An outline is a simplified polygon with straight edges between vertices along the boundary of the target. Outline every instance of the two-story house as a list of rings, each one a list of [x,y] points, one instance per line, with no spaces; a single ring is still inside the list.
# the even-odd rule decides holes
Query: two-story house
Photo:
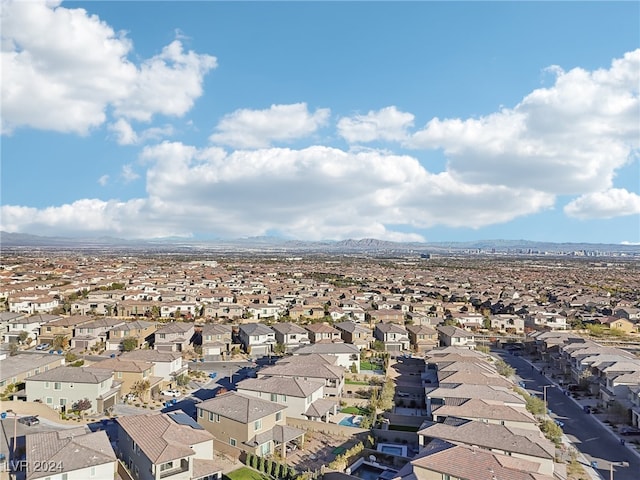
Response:
[[[343,342],[340,331],[328,324],[324,323],[318,323],[314,324],[305,325],[305,329],[309,332],[309,338],[312,343],[320,343]]]
[[[260,369],[257,373],[258,378],[274,376],[297,378],[305,380],[320,380],[324,382],[325,386],[324,390],[325,396],[329,396],[334,397],[342,395],[345,381],[345,368],[336,364],[338,358],[334,356],[311,354],[306,355],[301,355],[284,357],[274,365]]]
[[[136,320],[123,323],[114,327],[108,331],[108,337],[106,343],[106,350],[121,350],[123,341],[128,338],[135,338],[137,342],[137,348],[147,345],[153,344],[154,338],[154,334],[157,329],[157,323],[140,320]]]
[[[364,349],[369,349],[374,339],[371,329],[364,325],[353,321],[344,321],[334,324],[334,326],[340,333],[342,340],[346,343],[353,344],[361,350]]]
[[[232,337],[232,328],[230,325],[216,324],[209,323],[202,326],[200,331],[201,337],[202,355],[209,358],[220,358],[231,351]]]
[[[62,366],[37,374],[25,379],[27,401],[32,402],[36,401],[41,402],[52,408],[62,411],[70,411],[79,400],[88,399],[91,403],[91,407],[85,412],[90,414],[97,413],[104,413],[115,405],[119,397],[120,383],[115,381],[113,371],[88,367],[70,367]]]
[[[171,322],[161,326],[155,331],[153,348],[162,351],[175,351],[182,352],[187,350],[193,338],[195,331],[193,322]]]
[[[70,343],[71,338],[73,337],[77,328],[82,325],[90,322],[94,319],[91,317],[80,315],[63,317],[48,322],[40,327],[39,343],[48,343],[52,346],[56,337],[63,337],[67,343]]]
[[[87,432],[84,426],[56,431],[32,433],[25,436],[26,480],[59,478],[67,480],[115,479],[117,459],[109,440],[106,431]]]
[[[316,343],[300,347],[292,351],[295,361],[299,355],[309,355],[313,354],[320,355],[327,355],[336,356],[336,364],[355,373],[360,373],[360,351],[357,346],[346,343]]]
[[[162,351],[147,349],[140,349],[122,353],[119,358],[123,360],[132,360],[148,362],[153,364],[153,371],[152,376],[163,378],[163,388],[174,388],[176,385],[176,379],[180,376],[188,372],[188,365],[183,362],[182,354],[179,352]]]
[[[336,401],[324,398],[324,380],[304,380],[299,378],[285,377],[264,377],[260,378],[250,378],[237,383],[237,393],[253,396],[287,406],[287,417],[293,418],[307,419],[312,416],[310,412],[316,413],[321,402],[327,402],[324,420],[328,422],[329,414],[336,414]]]
[[[296,324],[289,322],[275,324],[271,327],[275,333],[276,342],[284,346],[287,352],[302,345],[306,345],[310,343],[309,334],[307,330]]]
[[[25,344],[33,344],[37,343],[42,326],[51,321],[60,319],[61,317],[57,315],[41,314],[37,314],[26,317],[22,316],[14,319],[8,322],[8,331],[3,335],[5,343],[16,343],[20,342],[21,334],[26,337],[22,342]],[[21,333],[26,331],[26,336]]]
[[[75,348],[88,350],[95,346],[106,342],[108,336],[107,332],[117,326],[121,325],[126,322],[122,319],[109,317],[97,318],[89,322],[77,326],[73,337],[70,342],[71,348]]]
[[[121,357],[110,358],[91,364],[91,369],[101,369],[113,373],[115,381],[121,382],[120,394],[122,398],[131,393],[137,394],[140,399],[147,402],[153,395],[158,394],[162,387],[163,377],[153,375],[154,367],[154,363],[141,360],[135,360],[120,356]]]
[[[117,418],[117,442],[118,456],[122,459],[133,478],[140,480],[213,480],[222,478],[222,469],[220,464],[214,460],[214,437],[182,411],[167,413],[121,416]]]
[[[250,395],[243,394],[236,392],[229,392],[197,404],[197,422],[213,434],[218,441],[249,453],[265,456],[274,453],[278,450],[282,457],[286,457],[286,447],[289,442],[304,440],[304,431],[286,426],[286,406]]]
[[[439,342],[441,346],[450,347],[462,347],[471,349],[475,349],[475,337],[473,333],[457,327],[441,325],[443,326],[437,326]]]
[[[271,353],[276,342],[275,331],[266,325],[259,323],[247,323],[239,326],[238,337],[245,351],[251,355],[260,356]]]
[[[408,334],[411,346],[416,352],[423,353],[432,349],[438,347],[438,332],[432,327],[428,325],[420,325],[410,325],[406,327]]]
[[[408,333],[404,326],[391,323],[379,323],[375,325],[374,334],[375,339],[384,343],[385,349],[387,351],[392,352],[409,351],[410,343]]]

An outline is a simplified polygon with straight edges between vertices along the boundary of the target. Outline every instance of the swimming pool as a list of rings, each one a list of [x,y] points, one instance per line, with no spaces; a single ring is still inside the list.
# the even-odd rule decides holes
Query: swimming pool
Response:
[[[344,418],[339,422],[339,425],[345,426],[356,427],[360,427],[360,425],[362,421],[362,415],[352,415]]]
[[[384,453],[401,456],[407,456],[407,446],[394,444],[381,443],[377,445],[377,450]]]
[[[361,464],[361,465],[351,472],[351,475],[355,476],[363,480],[377,480],[380,475],[386,470],[383,468],[376,467],[366,463]]]

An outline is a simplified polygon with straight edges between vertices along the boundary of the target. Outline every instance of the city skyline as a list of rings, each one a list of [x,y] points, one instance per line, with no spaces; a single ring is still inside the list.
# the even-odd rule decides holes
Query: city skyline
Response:
[[[522,239],[536,241],[640,244],[640,40],[640,5],[635,2],[346,2],[3,2],[2,19],[2,231],[52,236],[205,239],[269,236],[305,240],[376,239],[423,242]]]

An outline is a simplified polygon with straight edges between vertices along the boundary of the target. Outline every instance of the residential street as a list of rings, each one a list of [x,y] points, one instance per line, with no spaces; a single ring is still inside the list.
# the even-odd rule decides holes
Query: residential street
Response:
[[[610,479],[613,465],[613,479],[618,480],[638,480],[640,476],[640,456],[628,446],[621,445],[620,438],[612,432],[592,415],[585,413],[579,403],[573,398],[568,396],[548,378],[540,373],[537,368],[533,368],[527,359],[504,352],[498,354],[516,370],[516,375],[522,379],[528,392],[543,397],[545,392],[543,386],[547,385],[546,394],[548,407],[551,412],[551,417],[564,423],[562,428],[568,438],[587,460],[586,470],[595,470],[603,479]],[[628,462],[628,467],[617,466],[622,461]],[[593,461],[597,462],[597,469],[592,469],[590,465]]]

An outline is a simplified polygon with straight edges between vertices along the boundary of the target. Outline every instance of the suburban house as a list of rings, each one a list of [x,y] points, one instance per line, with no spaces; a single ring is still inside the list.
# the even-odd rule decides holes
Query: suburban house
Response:
[[[275,338],[277,343],[285,346],[286,351],[297,348],[302,345],[306,345],[310,343],[309,332],[295,323],[287,322],[285,323],[279,323],[275,324],[271,327],[275,333]]]
[[[438,333],[435,328],[428,325],[408,325],[406,329],[408,333],[410,344],[412,349],[419,353],[423,353],[438,347],[439,343],[438,338]]]
[[[52,296],[35,294],[33,295],[18,297],[11,297],[7,300],[9,309],[12,312],[19,312],[32,314],[35,313],[49,313],[59,306],[59,300]]]
[[[636,324],[630,320],[624,318],[609,316],[600,319],[600,324],[612,330],[615,329],[623,332],[627,334],[634,332],[636,329]]]
[[[2,364],[0,370],[0,391],[2,391],[9,385],[14,385],[23,383],[27,378],[60,366],[64,365],[64,356],[58,355],[27,353],[22,353],[12,356],[7,356],[0,357]]]
[[[345,368],[336,364],[338,357],[326,355],[309,354],[286,357],[278,361],[275,365],[260,369],[257,373],[258,378],[273,376],[280,377],[285,377],[298,378],[306,380],[319,380],[323,381],[325,385],[324,392],[326,396],[341,396],[344,387],[345,377]]]
[[[84,412],[89,414],[104,413],[116,404],[120,391],[120,382],[115,382],[113,371],[88,367],[71,367],[61,366],[30,377],[25,380],[25,384],[27,401],[32,402],[36,401],[41,402],[54,409],[62,411],[70,411],[77,402],[87,398],[91,403],[91,407]]]
[[[253,319],[269,319],[278,320],[279,317],[284,308],[280,305],[274,304],[252,304],[247,306],[247,311]]]
[[[519,458],[515,459],[507,455],[467,445],[447,442],[439,439],[433,439],[419,454],[402,468],[391,480],[399,480],[407,478],[430,479],[439,479],[443,478],[458,479],[476,478],[479,471],[485,471],[492,475],[486,478],[504,479],[535,480],[554,480],[556,476],[544,473],[545,467],[539,462]]]
[[[202,355],[206,357],[216,356],[219,357],[226,354],[231,351],[232,339],[232,327],[228,325],[216,324],[207,323],[201,327],[201,337]]]
[[[441,346],[475,349],[475,341],[474,334],[459,327],[442,325],[435,328],[438,332],[439,342]]]
[[[355,373],[360,373],[360,351],[357,346],[345,343],[317,343],[300,347],[292,351],[295,360],[298,355],[311,355],[311,354],[336,356],[336,360],[335,364],[343,367]]]
[[[91,369],[102,369],[106,371],[112,372],[116,381],[121,382],[120,394],[122,398],[131,393],[137,394],[141,400],[148,401],[154,394],[158,394],[161,389],[162,383],[164,379],[160,376],[153,376],[154,364],[151,362],[130,359],[121,357],[110,358],[97,362],[91,365]]]
[[[379,323],[375,325],[374,334],[374,338],[379,341],[383,342],[385,350],[391,352],[408,351],[410,347],[410,343],[408,335],[408,332],[404,326],[391,323]]]
[[[353,321],[344,321],[334,324],[334,326],[340,333],[342,340],[346,343],[353,344],[361,350],[364,349],[369,349],[374,339],[371,329],[364,325]]]
[[[253,396],[287,406],[287,417],[292,418],[308,419],[310,410],[316,413],[321,402],[328,402],[324,414],[325,420],[328,421],[329,415],[336,413],[336,401],[324,399],[324,382],[320,380],[306,380],[288,377],[264,377],[255,379],[251,378],[239,382],[236,387],[238,393]],[[316,406],[312,407],[315,402]]]
[[[166,352],[148,349],[141,349],[123,353],[118,357],[122,360],[134,360],[148,362],[153,364],[153,371],[152,375],[155,377],[162,377],[163,381],[163,388],[173,388],[176,384],[177,377],[188,372],[188,365],[183,363],[182,353],[176,352]]]
[[[153,335],[157,329],[157,323],[139,320],[134,321],[126,322],[116,326],[109,330],[106,345],[106,350],[117,350],[122,349],[122,342],[128,338],[135,338],[137,341],[137,349],[144,345],[151,345],[154,339]]]
[[[294,320],[309,319],[320,319],[325,316],[325,312],[324,307],[320,306],[297,305],[289,309],[289,317]]]
[[[286,414],[287,406],[253,396],[232,391],[197,404],[197,421],[220,442],[250,453],[265,456],[278,451],[282,457],[286,457],[286,446],[291,442],[297,441],[302,442],[304,438],[304,431],[286,425]]]
[[[38,339],[39,343],[48,343],[52,346],[56,337],[60,337],[64,338],[66,342],[70,342],[75,333],[77,328],[82,325],[93,321],[92,317],[80,315],[63,317],[48,322],[40,327],[40,334]]]
[[[37,343],[42,326],[51,321],[60,319],[61,317],[56,315],[42,314],[37,314],[26,317],[22,316],[9,321],[7,332],[3,334],[3,341],[6,343],[16,343],[20,342],[20,336],[22,332],[26,332],[25,344]]]
[[[392,323],[400,325],[404,325],[405,322],[406,312],[400,309],[384,309],[380,309],[368,311],[374,323],[382,322],[383,323]]]
[[[31,480],[53,478],[61,478],[67,480],[115,479],[117,459],[105,430],[87,433],[85,427],[74,428],[48,432],[41,432],[25,435],[26,446],[25,451],[27,465],[26,470],[26,480]],[[44,464],[52,468],[43,468]]]
[[[536,432],[529,430],[524,431],[509,428],[499,424],[449,417],[442,423],[425,422],[422,429],[418,430],[419,442],[421,446],[428,445],[431,439],[438,439],[457,444],[464,444],[511,457],[526,460],[540,465],[539,472],[549,476],[554,474],[555,446],[550,440],[546,439],[540,431]]]
[[[257,356],[266,355],[272,352],[274,344],[276,343],[275,332],[269,326],[259,323],[249,323],[240,325],[238,334],[240,342],[246,352]]]
[[[305,326],[305,328],[309,333],[309,338],[312,343],[322,343],[339,342],[343,342],[340,331],[328,324],[324,323],[318,323],[316,324],[310,324]]]
[[[194,335],[195,331],[193,322],[170,322],[159,327],[155,332],[155,338],[153,346],[154,350],[167,351],[176,351],[181,352],[186,351],[190,344]]]
[[[96,318],[89,322],[77,326],[73,337],[70,343],[72,348],[76,348],[89,350],[93,347],[106,342],[108,336],[107,332],[115,327],[123,324],[124,320],[117,318],[107,317],[105,318]]]
[[[448,417],[454,417],[491,423],[502,424],[508,427],[521,429],[539,431],[538,420],[524,407],[505,405],[503,402],[478,399],[463,400],[460,405],[442,405],[432,409],[433,419],[434,422],[441,423]]]
[[[189,416],[179,410],[166,414],[161,413],[155,414],[131,415],[117,417],[117,443],[118,455],[123,461],[133,478],[140,480],[217,480],[222,478],[222,468],[214,459],[214,436],[204,429]]]

